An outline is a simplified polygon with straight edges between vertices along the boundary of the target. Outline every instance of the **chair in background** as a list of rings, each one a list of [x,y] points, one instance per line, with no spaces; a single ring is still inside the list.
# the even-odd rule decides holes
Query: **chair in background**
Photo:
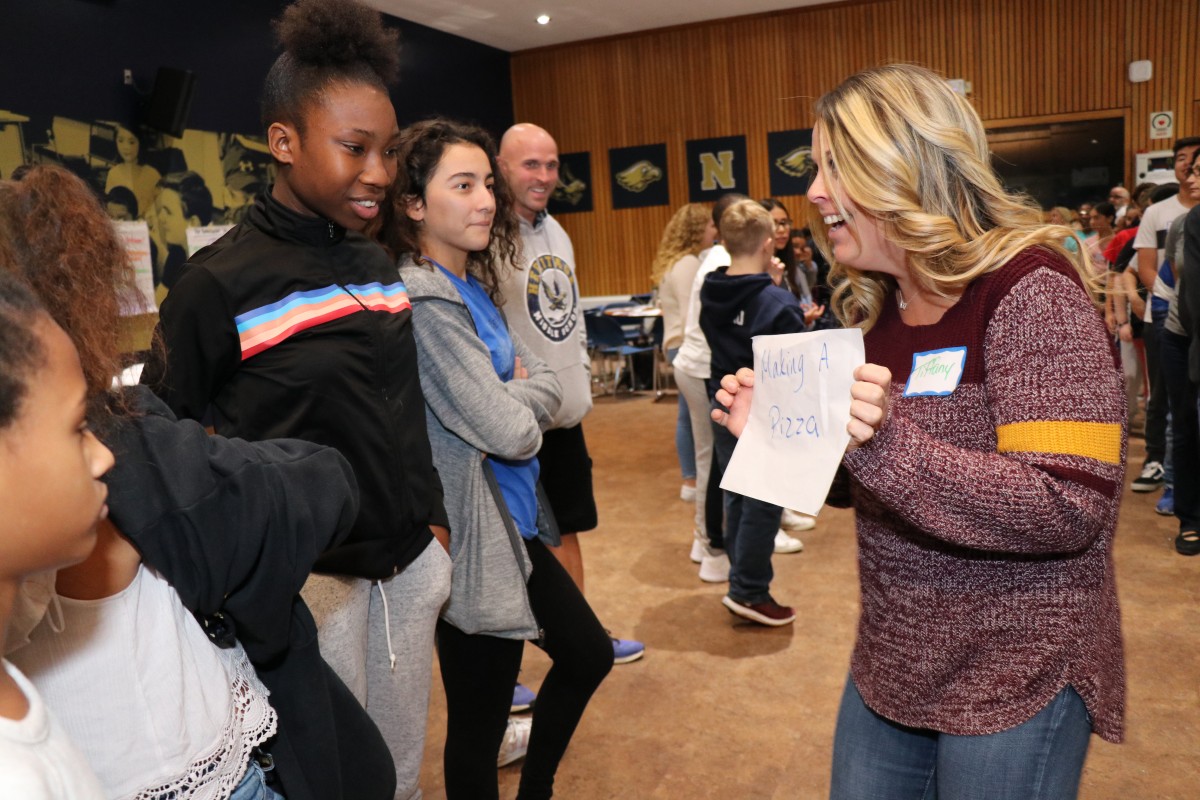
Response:
[[[663,316],[654,318],[650,336],[653,347],[653,389],[655,393],[655,403],[668,394],[667,386],[670,381],[668,377],[670,365],[666,361],[663,351],[663,344],[665,333],[665,324]]]
[[[594,356],[599,356],[603,358],[602,384],[606,383],[611,374],[611,379],[607,393],[615,396],[623,374],[626,370],[633,382],[633,358],[638,354],[657,351],[655,345],[629,345],[620,323],[613,318],[600,313],[584,315],[588,342]],[[609,372],[608,365],[611,359],[616,363],[614,372]],[[656,390],[658,381],[656,374],[654,382]]]
[[[616,320],[622,329],[627,343],[639,343],[647,337],[643,318],[635,316],[614,316]],[[640,304],[630,301],[620,301],[606,304],[599,309],[600,313],[616,309],[637,308]]]

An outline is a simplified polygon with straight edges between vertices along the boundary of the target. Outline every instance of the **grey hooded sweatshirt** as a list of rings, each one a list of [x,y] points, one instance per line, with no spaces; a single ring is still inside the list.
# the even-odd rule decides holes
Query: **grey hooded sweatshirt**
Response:
[[[437,269],[404,258],[398,268],[410,298],[418,358],[419,377],[427,409],[426,422],[434,461],[442,480],[451,533],[451,557],[454,562],[450,600],[442,617],[467,634],[483,633],[503,638],[534,639],[540,634],[525,589],[532,566],[486,460],[488,454],[507,459],[523,459],[535,456],[563,397],[556,374],[509,330],[515,350],[529,378],[502,382],[494,370],[488,348],[479,337],[469,311],[453,284]],[[553,521],[539,503],[538,530],[553,531]]]

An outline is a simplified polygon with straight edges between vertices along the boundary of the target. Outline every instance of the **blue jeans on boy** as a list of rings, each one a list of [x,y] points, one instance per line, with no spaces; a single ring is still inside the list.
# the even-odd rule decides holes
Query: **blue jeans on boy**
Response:
[[[725,549],[730,561],[729,586],[728,594],[733,599],[753,604],[770,600],[769,588],[773,577],[772,559],[775,536],[779,529],[782,513],[781,507],[725,490],[725,520],[724,539]],[[737,441],[724,427],[714,425],[714,449],[723,471],[728,465]]]
[[[1076,797],[1091,733],[1091,723],[1082,699],[1069,684],[1032,718],[1012,728],[992,734],[965,736],[907,727],[885,719],[866,706],[851,677],[847,682],[838,717],[834,743],[830,800],[1063,800]]]

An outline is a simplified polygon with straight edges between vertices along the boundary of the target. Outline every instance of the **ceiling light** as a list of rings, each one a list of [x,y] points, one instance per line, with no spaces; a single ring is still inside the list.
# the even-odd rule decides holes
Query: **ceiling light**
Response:
[[[541,25],[547,25],[551,21],[551,17],[546,14],[541,14],[536,19],[537,23]]]

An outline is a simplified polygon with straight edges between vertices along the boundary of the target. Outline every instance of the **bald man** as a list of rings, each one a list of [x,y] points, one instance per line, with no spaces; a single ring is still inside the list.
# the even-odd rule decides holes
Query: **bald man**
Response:
[[[1108,199],[1116,210],[1116,215],[1115,219],[1121,219],[1126,213],[1131,197],[1129,190],[1121,185],[1116,185],[1110,191]]]
[[[501,139],[498,162],[513,195],[520,225],[522,253],[503,287],[507,320],[523,342],[555,370],[563,390],[563,403],[543,438],[540,454],[541,482],[562,533],[562,545],[550,548],[580,589],[584,591],[584,569],[577,533],[597,528],[598,522],[592,483],[591,465],[581,424],[592,406],[590,365],[571,240],[559,223],[545,211],[558,182],[559,162],[557,143],[547,131],[531,123],[520,123],[509,129]],[[640,642],[613,638],[615,663],[626,663],[641,658],[645,649]]]

